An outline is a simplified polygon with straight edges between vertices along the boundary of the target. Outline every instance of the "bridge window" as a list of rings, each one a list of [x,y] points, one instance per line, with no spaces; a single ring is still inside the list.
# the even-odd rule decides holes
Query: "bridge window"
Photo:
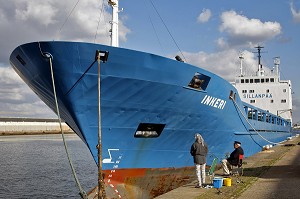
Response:
[[[263,121],[263,113],[259,111],[258,112],[258,121]]]
[[[249,108],[248,115],[248,119],[252,119],[253,117],[253,113],[251,108]]]

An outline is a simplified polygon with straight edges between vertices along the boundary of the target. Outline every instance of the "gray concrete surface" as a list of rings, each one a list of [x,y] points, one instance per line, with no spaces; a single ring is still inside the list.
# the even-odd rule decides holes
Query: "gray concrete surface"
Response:
[[[300,198],[300,145],[294,147],[272,166],[268,171],[258,178],[259,179],[238,198],[240,199],[247,199],[251,198],[268,199],[293,199]]]
[[[297,144],[300,142],[300,136],[284,143],[285,145],[279,145],[269,150],[260,152],[244,160],[244,173],[241,178],[244,183],[238,183],[236,177],[232,177],[232,187],[222,187],[220,190],[222,191],[221,195],[215,188],[205,189],[200,189],[194,188],[196,182],[191,183],[173,190],[158,197],[155,199],[204,199],[221,198],[256,199],[300,199],[300,145]],[[217,176],[222,174],[222,170],[218,170],[215,175]],[[209,177],[206,183],[210,183]]]

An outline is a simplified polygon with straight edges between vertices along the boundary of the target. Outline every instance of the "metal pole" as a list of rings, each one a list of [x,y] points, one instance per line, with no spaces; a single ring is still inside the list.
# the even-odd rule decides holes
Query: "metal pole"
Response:
[[[101,124],[101,102],[100,77],[100,61],[101,63],[100,56],[101,56],[99,52],[98,57],[98,199],[104,199],[106,198],[104,182],[103,178],[102,167],[102,149]]]

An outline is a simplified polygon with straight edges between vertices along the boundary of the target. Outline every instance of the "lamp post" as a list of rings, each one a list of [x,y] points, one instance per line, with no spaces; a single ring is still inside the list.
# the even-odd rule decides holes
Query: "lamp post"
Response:
[[[100,65],[101,61],[104,63],[107,61],[108,57],[108,51],[104,51],[96,50],[95,60],[97,60],[98,64],[98,143],[97,147],[98,151],[98,199],[106,199],[105,186],[102,170],[102,139],[101,120],[101,92],[100,69],[101,69]]]

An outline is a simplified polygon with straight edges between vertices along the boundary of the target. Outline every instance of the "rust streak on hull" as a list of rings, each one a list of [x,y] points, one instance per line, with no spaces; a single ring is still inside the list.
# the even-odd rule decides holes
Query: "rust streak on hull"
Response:
[[[181,186],[190,182],[195,179],[194,167],[186,167],[182,168],[171,168],[149,169],[141,168],[143,169],[122,169],[110,170],[102,171],[105,173],[106,193],[109,198],[125,198],[132,199],[137,198],[150,199],[158,196]],[[89,198],[97,198],[97,186],[88,193]]]

